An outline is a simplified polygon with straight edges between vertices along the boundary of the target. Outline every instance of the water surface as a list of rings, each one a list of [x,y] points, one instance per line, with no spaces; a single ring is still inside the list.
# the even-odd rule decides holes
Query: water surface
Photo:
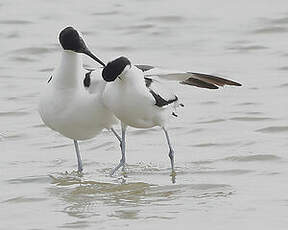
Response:
[[[0,163],[0,229],[144,229],[174,228],[217,229],[287,229],[288,225],[288,170],[287,151],[288,147],[287,70],[288,2],[283,0],[272,3],[268,0],[242,1],[182,0],[176,6],[173,0],[141,1],[86,1],[82,2],[33,0],[27,1],[14,1],[2,0],[0,4],[0,52],[0,151],[2,155]],[[216,74],[241,82],[244,87],[208,90],[176,85],[175,90],[185,105],[177,118],[173,118],[169,127],[176,153],[176,184],[171,183],[167,146],[163,134],[159,129],[139,130],[129,128],[128,133],[128,179],[118,174],[111,178],[108,173],[120,160],[119,146],[112,134],[106,131],[92,140],[80,142],[84,166],[84,175],[75,174],[76,164],[73,142],[46,128],[42,123],[37,113],[37,103],[42,86],[59,60],[60,50],[57,40],[57,33],[66,25],[72,25],[82,31],[91,49],[105,62],[121,55],[129,57],[133,63],[150,64],[168,68]],[[85,66],[95,66],[94,62],[84,57]]]

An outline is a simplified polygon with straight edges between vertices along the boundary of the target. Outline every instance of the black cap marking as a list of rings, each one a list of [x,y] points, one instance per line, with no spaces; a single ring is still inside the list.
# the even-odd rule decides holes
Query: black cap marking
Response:
[[[86,45],[84,41],[80,36],[78,32],[72,27],[67,27],[61,31],[59,37],[59,41],[64,50],[70,50],[78,53],[82,53],[87,55],[96,61],[103,66],[105,66],[105,63],[102,61],[92,53],[90,51]]]
[[[67,27],[61,31],[59,37],[59,41],[64,50],[70,50],[75,52],[82,53],[87,49],[86,45],[82,38],[80,36],[78,32],[72,27]]]
[[[115,80],[123,71],[127,65],[130,65],[131,67],[131,63],[128,58],[122,56],[108,63],[104,68],[102,72],[102,76],[105,81],[110,82]]]

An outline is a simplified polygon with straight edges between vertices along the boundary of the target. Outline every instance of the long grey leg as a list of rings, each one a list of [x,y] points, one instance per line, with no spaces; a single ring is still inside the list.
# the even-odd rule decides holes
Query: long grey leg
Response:
[[[126,137],[126,133],[127,125],[122,122],[121,121],[121,126],[122,138],[120,144],[121,148],[121,152],[122,156],[119,164],[114,168],[110,174],[111,176],[121,167],[122,167],[122,171],[125,171],[126,158],[125,154],[126,150],[126,145],[125,141]]]
[[[169,147],[169,156],[171,163],[172,174],[171,174],[173,178],[173,174],[174,176],[176,175],[174,165],[174,151],[171,145],[170,139],[167,131],[164,126],[163,128],[162,128],[165,134],[166,139]]]
[[[82,161],[79,149],[79,146],[77,140],[74,140],[74,144],[76,152],[77,159],[78,165],[78,172],[82,172],[83,170]]]
[[[120,148],[121,146],[121,141],[122,141],[120,136],[118,134],[114,129],[115,128],[111,128],[111,130],[112,132],[119,141],[120,143]]]

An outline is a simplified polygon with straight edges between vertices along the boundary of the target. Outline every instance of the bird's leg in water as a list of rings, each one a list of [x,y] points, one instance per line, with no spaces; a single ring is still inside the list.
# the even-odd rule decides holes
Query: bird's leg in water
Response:
[[[76,152],[77,159],[78,165],[78,172],[81,173],[82,173],[83,169],[82,161],[80,153],[79,146],[77,140],[74,140],[74,144]]]
[[[122,156],[119,164],[114,168],[110,174],[112,176],[121,166],[122,168],[122,172],[126,173],[125,172],[126,160],[125,151],[126,153],[126,140],[125,142],[126,137],[126,133],[127,125],[121,122],[121,127],[122,137],[120,142],[121,152]]]
[[[170,159],[171,165],[171,166],[172,172],[171,170],[172,183],[175,183],[176,181],[176,174],[174,166],[174,157],[175,159],[174,154],[175,156],[170,140],[167,130],[166,131],[165,127],[162,128],[165,134],[166,139],[168,144],[169,149],[169,153],[168,155]]]

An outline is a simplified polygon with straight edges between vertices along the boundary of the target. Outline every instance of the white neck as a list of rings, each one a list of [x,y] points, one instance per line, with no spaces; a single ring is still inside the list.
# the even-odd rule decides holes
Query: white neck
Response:
[[[122,77],[120,74],[121,79],[117,79],[120,84],[130,84],[128,85],[135,84],[142,84],[144,81],[144,75],[142,71],[136,67],[134,66],[131,67],[131,68],[125,71],[126,72],[122,74]]]
[[[75,52],[67,50],[63,50],[61,59],[60,64],[55,71],[53,78],[54,82],[55,83],[53,83],[56,88],[77,88],[80,84],[80,77],[82,73],[83,66],[82,59],[82,54],[79,54]]]

